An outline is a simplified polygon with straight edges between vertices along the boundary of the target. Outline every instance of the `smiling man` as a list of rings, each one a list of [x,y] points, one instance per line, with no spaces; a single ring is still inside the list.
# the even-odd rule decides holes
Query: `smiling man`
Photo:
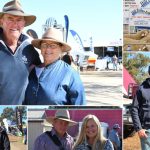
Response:
[[[0,61],[1,59],[0,68],[1,68],[0,73],[0,105],[20,105],[24,99],[24,95],[26,87],[28,83],[28,81],[29,69],[32,64],[39,65],[41,62],[38,54],[34,48],[31,44],[31,41],[30,41],[28,36],[24,35],[22,32],[25,26],[27,26],[33,23],[36,19],[36,17],[32,15],[29,15],[25,14],[20,3],[16,0],[8,2],[4,6],[2,12],[0,12],[0,27],[1,25],[0,32]]]
[[[39,136],[37,138],[35,141],[34,146],[34,150],[72,150],[73,145],[74,141],[73,142],[73,137],[70,136],[67,132],[67,130],[69,126],[73,126],[77,124],[78,123],[70,119],[70,115],[68,110],[57,110],[55,114],[55,116],[49,116],[46,118],[48,122],[52,124],[53,126],[51,131],[47,131],[43,133]]]

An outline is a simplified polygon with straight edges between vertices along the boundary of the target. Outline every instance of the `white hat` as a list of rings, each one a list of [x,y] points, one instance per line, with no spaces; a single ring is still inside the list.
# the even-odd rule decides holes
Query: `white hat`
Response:
[[[48,28],[44,34],[43,33],[42,39],[38,39],[32,40],[32,45],[37,48],[40,49],[41,43],[42,41],[49,42],[54,42],[62,44],[62,51],[65,52],[70,51],[71,49],[71,48],[68,44],[63,41],[63,34],[59,29],[53,28],[49,28],[49,30]]]
[[[68,110],[57,110],[55,114],[55,116],[46,116],[46,120],[50,123],[52,124],[55,119],[58,119],[63,120],[69,122],[69,126],[72,126],[77,124],[78,123],[70,119],[70,115]]]

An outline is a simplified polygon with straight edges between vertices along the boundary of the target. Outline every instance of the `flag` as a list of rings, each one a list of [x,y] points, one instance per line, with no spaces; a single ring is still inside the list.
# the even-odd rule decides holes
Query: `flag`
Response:
[[[67,15],[64,16],[65,22],[66,34],[65,40],[67,43],[68,36],[69,24],[69,19]]]
[[[71,33],[76,42],[79,44],[79,48],[81,51],[85,51],[84,50],[83,44],[80,37],[74,30],[70,30]]]
[[[94,52],[93,41],[92,36],[88,39],[90,39],[90,51]]]

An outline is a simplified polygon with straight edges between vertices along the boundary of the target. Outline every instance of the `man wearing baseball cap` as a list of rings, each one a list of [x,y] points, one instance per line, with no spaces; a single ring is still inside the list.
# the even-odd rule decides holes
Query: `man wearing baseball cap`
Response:
[[[25,91],[28,81],[29,69],[32,64],[37,65],[41,63],[39,56],[37,52],[31,44],[29,37],[22,33],[25,26],[28,26],[32,24],[36,19],[37,18],[33,15],[29,15],[24,12],[21,5],[18,0],[12,0],[4,5],[4,6],[1,13],[0,11],[0,61],[1,59],[0,68],[1,68],[0,75],[0,105],[21,105],[24,99]]]
[[[139,87],[139,88],[136,93],[136,95],[133,100],[131,110],[131,114],[135,130],[138,134],[141,142],[141,146],[142,150],[149,150],[150,148],[150,78],[147,78]],[[148,73],[150,76],[150,65],[148,68]]]
[[[108,137],[111,141],[113,143],[114,147],[115,150],[120,150],[121,148],[121,144],[120,139],[118,133],[118,131],[120,128],[119,124],[115,124],[114,123],[113,128],[109,133],[109,137]]]
[[[57,110],[55,114],[55,116],[48,116],[47,115],[46,120],[53,125],[52,129],[51,131],[47,131],[40,135],[35,141],[34,146],[34,150],[68,150],[72,150],[73,144],[73,139],[67,132],[68,127],[71,126],[78,124],[76,122],[71,120],[70,117],[69,111],[67,110]]]

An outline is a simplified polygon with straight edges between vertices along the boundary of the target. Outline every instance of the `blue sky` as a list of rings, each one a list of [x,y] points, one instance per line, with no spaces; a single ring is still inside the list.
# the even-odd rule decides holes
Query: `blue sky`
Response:
[[[11,106],[7,105],[9,106],[0,106],[0,116],[1,114],[5,108],[10,107],[8,108],[13,108],[13,109],[17,106],[13,106],[9,105]]]
[[[37,16],[37,19],[35,23],[27,28],[25,29],[33,29],[37,32],[39,37],[41,37],[42,33],[42,26],[45,22],[47,18],[52,17],[56,19],[58,24],[62,24],[64,26],[65,22],[64,19],[64,15],[68,15],[69,19],[69,29],[72,29],[76,31],[80,36],[83,42],[88,41],[90,36],[94,37],[93,38],[93,42],[97,44],[104,43],[108,43],[116,41],[119,41],[122,37],[122,23],[123,25],[122,16],[123,11],[122,6],[122,1],[120,0],[111,1],[95,0],[66,0],[60,1],[42,0],[44,1],[36,0],[20,0],[25,12],[29,14],[33,14]],[[3,5],[9,0],[1,0],[0,2],[0,6],[3,7]],[[68,41],[73,41],[72,35],[69,33]]]

